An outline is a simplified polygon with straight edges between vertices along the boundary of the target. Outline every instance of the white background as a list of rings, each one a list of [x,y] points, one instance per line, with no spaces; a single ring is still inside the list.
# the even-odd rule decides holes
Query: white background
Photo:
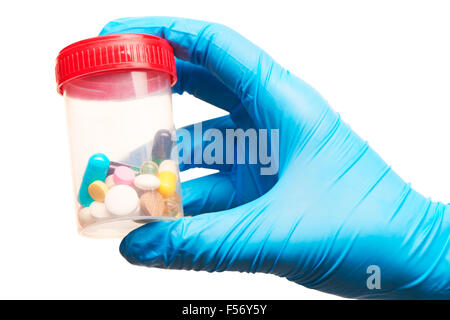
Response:
[[[69,43],[96,35],[108,21],[120,17],[150,15],[172,15],[219,22],[232,27],[263,48],[290,71],[312,84],[359,134],[406,180],[412,183],[414,188],[435,200],[450,202],[449,138],[450,98],[450,8],[446,1],[223,1],[112,1],[2,1],[0,5],[1,25],[0,167],[0,298],[100,298],[195,299],[200,298],[247,299],[308,299],[337,297],[310,290],[272,275],[170,271],[137,267],[128,264],[118,253],[119,240],[89,240],[76,234],[63,100],[55,91],[54,65],[57,52]],[[185,95],[174,97],[176,126],[180,126],[221,115],[222,111]],[[182,179],[188,179],[203,173],[187,172]]]

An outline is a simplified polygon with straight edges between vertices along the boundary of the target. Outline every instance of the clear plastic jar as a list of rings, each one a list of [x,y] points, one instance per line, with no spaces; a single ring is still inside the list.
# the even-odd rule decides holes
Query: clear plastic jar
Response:
[[[122,237],[132,230],[152,220],[170,220],[183,216],[179,178],[175,130],[172,116],[171,87],[176,81],[175,63],[172,49],[166,41],[154,36],[134,34],[120,34],[87,39],[71,45],[62,50],[57,59],[56,73],[58,90],[63,95],[66,109],[71,154],[72,172],[79,232],[86,236],[102,238],[109,237]]]

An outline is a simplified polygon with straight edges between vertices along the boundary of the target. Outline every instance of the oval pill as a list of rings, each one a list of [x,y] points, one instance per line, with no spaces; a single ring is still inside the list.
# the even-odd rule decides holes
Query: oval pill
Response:
[[[164,200],[160,193],[156,192],[146,192],[141,196],[140,201],[141,212],[145,215],[150,216],[163,216],[165,212],[165,209]]]
[[[115,215],[121,216],[128,215],[136,211],[139,204],[139,199],[137,194],[135,190],[131,186],[122,184],[123,185],[117,185],[108,191],[105,198],[105,203],[106,209],[110,212]]]
[[[94,201],[89,207],[90,214],[95,218],[100,219],[109,217],[109,214],[104,203],[102,202],[100,202]]]
[[[140,169],[140,173],[143,174],[150,174],[157,175],[158,173],[158,166],[155,162],[151,161],[147,161],[143,163]]]
[[[103,202],[107,192],[108,192],[108,186],[102,181],[97,180],[90,184],[88,188],[89,195],[95,200],[93,201]]]
[[[113,178],[114,176],[114,182],[119,185],[132,185],[134,181],[135,176],[135,172],[130,168],[125,166],[118,166],[114,171]]]
[[[134,181],[134,185],[138,188],[142,190],[148,191],[157,189],[160,185],[160,183],[159,179],[155,175],[149,174],[141,174],[136,177]]]
[[[159,172],[168,171],[172,172],[175,174],[179,173],[178,172],[178,166],[176,162],[175,164],[175,161],[168,159],[170,160],[165,160],[160,163],[159,168]]]
[[[177,175],[170,171],[163,171],[158,174],[158,177],[160,181],[160,185],[158,189],[158,190],[164,197],[168,197],[172,195],[175,192],[177,180]]]

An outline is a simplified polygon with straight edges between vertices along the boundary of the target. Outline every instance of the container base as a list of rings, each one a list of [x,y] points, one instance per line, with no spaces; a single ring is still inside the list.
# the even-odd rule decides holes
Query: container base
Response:
[[[79,233],[84,236],[92,238],[122,238],[135,229],[140,227],[150,222],[161,221],[173,221],[179,219],[174,217],[148,217],[138,216],[140,217],[130,218],[131,217],[113,219],[109,218],[108,220],[98,221],[83,227],[79,229]]]

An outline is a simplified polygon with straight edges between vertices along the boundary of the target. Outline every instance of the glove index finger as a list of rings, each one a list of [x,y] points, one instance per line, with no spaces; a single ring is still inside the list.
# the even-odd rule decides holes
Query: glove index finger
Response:
[[[157,35],[169,41],[177,58],[202,66],[208,70],[241,99],[251,116],[256,120],[262,120],[267,119],[258,108],[264,109],[264,113],[276,112],[272,107],[274,102],[271,94],[267,94],[283,77],[286,71],[272,60],[264,51],[233,30],[220,24],[182,18],[164,17],[142,17],[138,18],[125,18],[116,20],[109,23],[102,29],[101,34],[122,33],[141,33]]]

